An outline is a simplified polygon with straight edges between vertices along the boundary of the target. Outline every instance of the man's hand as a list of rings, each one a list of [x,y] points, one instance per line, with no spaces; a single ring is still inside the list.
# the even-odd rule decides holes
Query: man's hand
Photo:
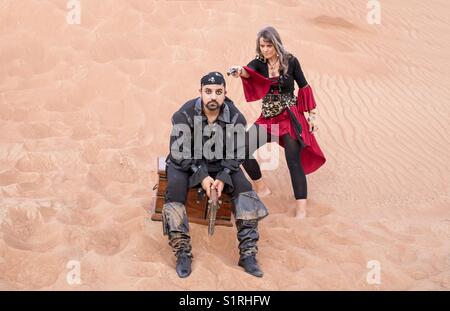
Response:
[[[214,180],[212,177],[208,176],[206,177],[205,177],[201,183],[202,188],[205,190],[208,197],[209,199],[210,195],[210,191],[212,184],[213,186]]]
[[[212,189],[216,189],[217,191],[218,198],[220,198],[223,190],[224,188],[224,182],[218,179],[216,179],[213,184],[212,187]]]

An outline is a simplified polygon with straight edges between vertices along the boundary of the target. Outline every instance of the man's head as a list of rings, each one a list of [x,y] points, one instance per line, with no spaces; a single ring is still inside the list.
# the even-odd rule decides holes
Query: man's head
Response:
[[[225,80],[222,74],[218,72],[210,72],[202,78],[200,83],[201,85],[200,91],[202,102],[203,107],[211,111],[215,111],[219,109],[223,104],[225,100],[226,92],[226,85]]]

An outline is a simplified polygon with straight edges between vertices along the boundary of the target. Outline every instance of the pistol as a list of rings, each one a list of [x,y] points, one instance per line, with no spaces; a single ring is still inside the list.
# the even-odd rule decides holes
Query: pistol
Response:
[[[234,74],[239,70],[236,68],[232,68],[234,67],[230,68],[227,72],[228,77],[229,76]]]
[[[207,220],[208,218],[208,233],[209,235],[213,235],[215,230],[215,226],[217,211],[220,207],[220,203],[221,203],[218,198],[217,190],[215,189],[211,189],[211,195],[208,201]]]

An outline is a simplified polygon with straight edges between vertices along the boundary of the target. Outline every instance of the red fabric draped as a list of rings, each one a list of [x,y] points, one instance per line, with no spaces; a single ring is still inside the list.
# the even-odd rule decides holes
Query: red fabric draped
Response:
[[[306,112],[315,108],[316,108],[316,103],[313,94],[312,88],[308,85],[308,86],[298,90],[297,101],[299,110],[303,111],[301,112]]]
[[[326,159],[315,138],[314,134],[309,132],[309,126],[304,113],[316,107],[316,105],[311,87],[308,86],[298,90],[297,105],[290,108],[293,113],[302,126],[302,133],[301,135],[306,146],[301,152],[301,163],[304,170],[305,174],[309,174],[315,171],[325,163]],[[258,100],[262,98],[268,93],[272,81],[246,66],[244,67],[251,77],[242,79],[245,97],[248,102]],[[254,123],[259,125],[264,126],[271,135],[280,137],[288,133],[292,138],[297,139],[294,127],[290,118],[289,112],[287,109],[279,115],[271,118],[265,118],[262,114]],[[283,147],[283,142],[279,139],[278,143]],[[275,123],[278,127],[274,127]]]
[[[249,79],[241,77],[243,85],[244,90],[244,94],[247,102],[250,102],[258,100],[264,97],[268,93],[270,86],[272,82],[268,79],[262,75],[247,66],[243,66],[250,75]]]

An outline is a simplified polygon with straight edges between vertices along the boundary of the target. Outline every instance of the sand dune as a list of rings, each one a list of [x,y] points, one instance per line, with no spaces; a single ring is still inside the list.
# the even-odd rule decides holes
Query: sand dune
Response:
[[[382,24],[370,26],[366,21],[367,10],[365,1],[245,1],[156,1],[134,0],[82,1],[81,25],[66,24],[66,1],[2,0],[0,8],[0,289],[79,290],[223,290],[450,290],[450,154],[449,123],[450,26],[447,15],[449,4],[443,0],[426,3],[417,0],[382,2]],[[259,260],[266,275],[260,280],[246,274],[237,266],[238,256],[235,228],[218,227],[214,237],[208,237],[206,227],[191,224],[194,254],[193,273],[188,279],[179,279],[174,270],[175,261],[159,223],[150,220],[153,185],[157,182],[156,157],[167,153],[171,114],[184,102],[197,96],[200,75],[213,70],[225,71],[230,65],[247,63],[253,56],[256,31],[269,23],[280,31],[286,48],[298,56],[319,105],[320,129],[316,136],[327,158],[327,164],[308,178],[309,197],[308,216],[303,222],[291,218],[294,201],[283,155],[278,170],[263,172],[273,194],[263,199],[272,214],[262,222]],[[252,123],[259,115],[259,103],[246,104],[239,80],[228,80],[228,94]],[[370,260],[380,262],[381,284],[369,284],[366,279]],[[81,284],[67,282],[71,261],[80,262]]]

